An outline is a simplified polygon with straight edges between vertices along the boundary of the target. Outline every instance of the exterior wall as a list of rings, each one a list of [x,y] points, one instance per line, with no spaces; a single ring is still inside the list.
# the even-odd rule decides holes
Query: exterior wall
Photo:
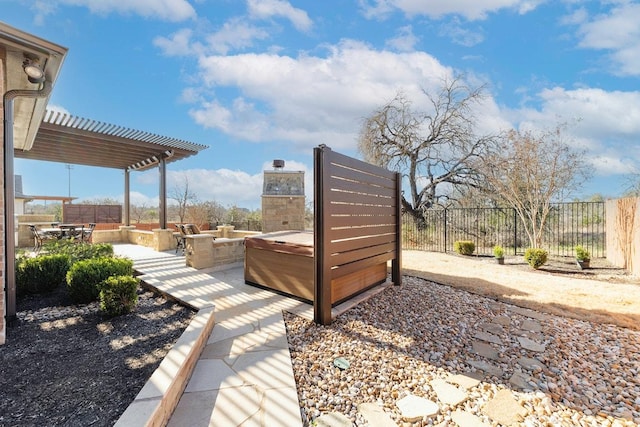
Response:
[[[606,251],[607,259],[615,265],[627,269],[632,275],[640,275],[640,198],[622,198],[624,199],[607,200],[606,205]]]
[[[193,268],[200,269],[208,268],[219,269],[227,268],[242,265],[244,258],[244,238],[218,238],[214,240],[210,235],[198,234],[200,235],[188,235],[186,238],[186,248],[185,252],[186,258],[186,265]]]
[[[282,196],[262,195],[262,228],[264,233],[269,233],[277,231],[292,230],[305,230],[305,196]]]
[[[5,201],[4,198],[4,191],[0,191],[0,206],[3,206],[0,210],[0,233],[3,237],[0,243],[0,328],[0,345],[5,343],[6,339],[5,310],[6,305],[5,284],[5,260],[4,258],[5,250],[4,210]],[[4,94],[6,91],[6,78],[5,69],[6,53],[4,48],[0,48],[0,93]],[[0,149],[3,160],[5,156],[4,149],[4,120],[0,120],[0,138],[2,142]],[[4,161],[0,162],[0,180],[2,184],[0,188],[4,188]],[[0,102],[0,113],[4,118],[4,111],[3,102]]]

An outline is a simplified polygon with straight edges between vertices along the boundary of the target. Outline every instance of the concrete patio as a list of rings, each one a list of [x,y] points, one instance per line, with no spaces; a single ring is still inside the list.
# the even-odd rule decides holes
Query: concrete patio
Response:
[[[288,310],[312,319],[314,309],[308,304],[244,284],[243,269],[236,267],[224,270],[198,270],[185,266],[185,258],[171,251],[159,252],[138,245],[113,245],[116,253],[134,260],[134,267],[141,274],[140,279],[161,292],[199,310],[190,325],[116,424],[120,426],[146,425],[193,426],[296,426],[302,423],[282,312]]]

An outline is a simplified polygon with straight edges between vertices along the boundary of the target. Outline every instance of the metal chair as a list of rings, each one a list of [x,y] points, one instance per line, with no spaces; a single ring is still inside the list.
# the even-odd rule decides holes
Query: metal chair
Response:
[[[31,232],[34,239],[34,249],[33,247],[34,252],[38,253],[42,248],[44,241],[48,240],[52,240],[57,237],[44,233],[40,230],[33,224],[29,224],[29,228]]]
[[[96,226],[96,223],[90,223],[88,229],[83,229],[81,237],[81,240],[85,242],[90,242],[92,235],[92,233]]]
[[[184,254],[185,253],[186,241],[186,237],[187,233],[183,224],[175,224],[176,229],[177,229],[179,234],[175,235],[176,241],[176,251],[174,252],[178,253],[178,250],[182,249],[182,253]]]

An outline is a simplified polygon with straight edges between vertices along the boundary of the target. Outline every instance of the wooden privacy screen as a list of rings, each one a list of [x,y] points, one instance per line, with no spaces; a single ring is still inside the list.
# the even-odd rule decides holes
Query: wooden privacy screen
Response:
[[[331,309],[334,304],[347,299],[374,285],[384,282],[386,278],[388,261],[392,260],[392,280],[396,286],[401,284],[401,181],[400,174],[334,152],[328,147],[322,145],[314,149],[314,208],[315,212],[314,237],[314,318],[316,323],[327,325],[332,321]]]

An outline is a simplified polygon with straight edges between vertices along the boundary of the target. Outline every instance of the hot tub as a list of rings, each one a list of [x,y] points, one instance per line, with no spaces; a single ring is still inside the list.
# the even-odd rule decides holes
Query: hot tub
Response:
[[[245,237],[245,251],[244,274],[245,283],[271,289],[303,300],[312,303],[314,299],[314,233],[309,231],[282,231],[249,237]],[[387,271],[387,262],[382,262],[340,277],[331,281],[331,303],[334,305],[350,297],[371,287],[386,281]]]

